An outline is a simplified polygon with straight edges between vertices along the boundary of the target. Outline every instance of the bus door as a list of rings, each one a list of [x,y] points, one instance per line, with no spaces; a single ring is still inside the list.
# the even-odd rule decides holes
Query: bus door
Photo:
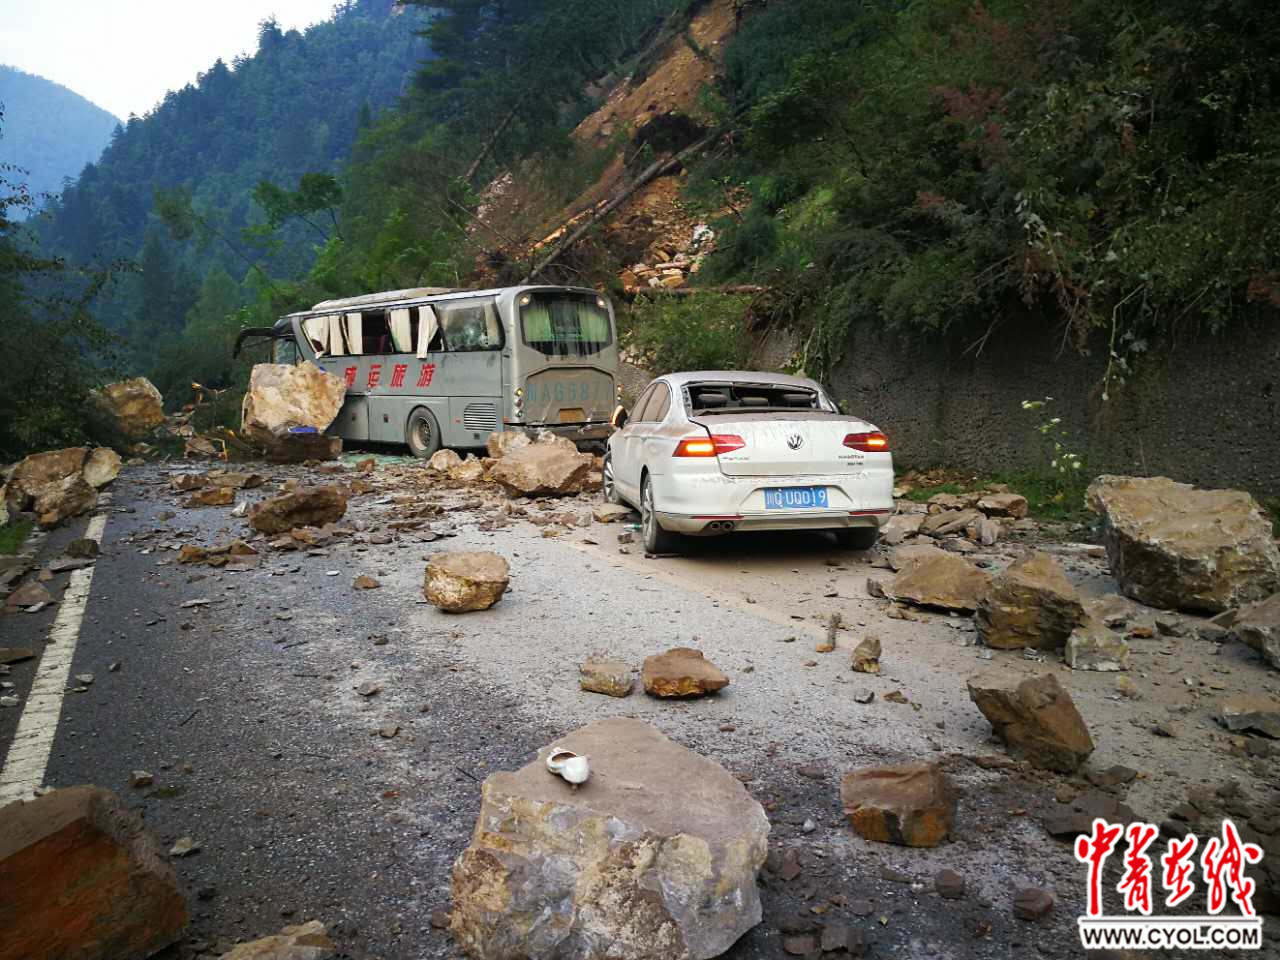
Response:
[[[445,346],[437,374],[441,379],[441,392],[449,397],[449,423],[441,425],[445,445],[458,447],[483,446],[489,435],[500,430],[503,396],[502,354],[504,343],[503,328],[495,301],[491,299],[439,301],[432,304],[438,318]]]

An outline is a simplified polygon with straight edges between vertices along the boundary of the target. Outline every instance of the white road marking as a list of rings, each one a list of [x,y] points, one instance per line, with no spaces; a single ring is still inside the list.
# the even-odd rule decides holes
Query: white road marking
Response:
[[[0,805],[32,797],[35,790],[42,785],[58,724],[63,699],[81,626],[89,598],[94,566],[71,572],[68,586],[64,593],[34,680],[0,776]],[[107,520],[106,515],[97,515],[90,520],[84,537],[100,542]]]

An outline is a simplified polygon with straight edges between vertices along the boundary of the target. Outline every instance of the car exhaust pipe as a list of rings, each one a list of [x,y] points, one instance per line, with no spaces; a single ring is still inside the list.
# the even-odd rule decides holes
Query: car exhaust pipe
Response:
[[[726,521],[716,520],[708,523],[705,529],[709,532],[714,533],[725,533],[732,532],[735,526],[734,521]]]

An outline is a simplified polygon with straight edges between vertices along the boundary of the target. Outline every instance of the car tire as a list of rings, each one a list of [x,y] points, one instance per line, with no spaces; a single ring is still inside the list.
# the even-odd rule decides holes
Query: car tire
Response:
[[[646,553],[663,554],[679,552],[680,535],[663,530],[657,519],[653,495],[653,483],[647,474],[642,480],[641,497],[641,530]]]
[[[438,422],[430,410],[420,407],[411,413],[406,424],[405,440],[414,456],[420,459],[429,460],[441,447],[441,433]]]
[[[602,492],[607,503],[622,505],[623,501],[618,491],[614,477],[611,451],[604,454],[602,470]]]
[[[879,531],[878,527],[855,527],[833,531],[837,542],[842,549],[851,550],[867,550],[873,547],[878,539]]]

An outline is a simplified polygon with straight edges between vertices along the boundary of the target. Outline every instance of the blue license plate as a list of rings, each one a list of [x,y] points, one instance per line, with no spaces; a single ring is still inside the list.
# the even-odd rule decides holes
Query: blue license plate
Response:
[[[766,509],[825,509],[829,507],[827,487],[815,486],[813,487],[765,488],[764,493]]]

